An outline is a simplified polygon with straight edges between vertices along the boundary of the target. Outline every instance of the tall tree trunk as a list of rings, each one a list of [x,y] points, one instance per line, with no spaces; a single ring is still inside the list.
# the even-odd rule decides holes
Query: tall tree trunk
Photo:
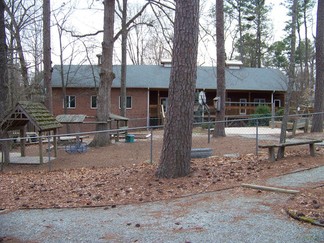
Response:
[[[280,143],[284,143],[286,141],[287,121],[288,123],[289,113],[290,104],[291,102],[292,90],[295,83],[295,60],[296,38],[296,34],[297,12],[297,8],[298,0],[293,0],[292,11],[291,32],[291,46],[290,61],[288,73],[288,79],[289,79],[288,83],[287,92],[285,97],[285,101],[284,114],[282,121],[280,139]],[[277,155],[278,159],[283,158],[284,156],[284,147],[278,149],[278,153]]]
[[[0,0],[0,118],[3,118],[4,114],[7,112],[8,106],[8,102],[7,98],[8,92],[8,88],[7,57],[6,35],[5,30],[5,21],[4,14],[5,8],[4,1]]]
[[[246,62],[244,60],[245,56],[243,44],[243,32],[242,13],[241,4],[239,1],[238,6],[238,10],[237,8],[238,14],[238,20],[239,36],[239,47],[240,59],[243,64]]]
[[[305,64],[305,81],[306,89],[307,93],[310,87],[310,83],[309,68],[309,47],[308,32],[308,28],[307,23],[308,25],[307,16],[307,4],[308,0],[304,0],[304,9],[303,13],[304,17],[305,41],[305,60],[304,58]]]
[[[127,97],[126,90],[126,78],[127,58],[127,38],[128,32],[126,24],[127,20],[127,0],[123,0],[122,19],[122,39],[121,44],[122,52],[121,75],[121,83],[120,102],[120,115],[126,117],[126,101]]]
[[[6,41],[5,24],[5,20],[4,15],[5,7],[4,0],[0,0],[0,122],[2,119],[8,111],[8,83],[7,60],[7,50]],[[1,148],[3,155],[4,162],[9,162],[9,142],[6,141],[2,141],[0,145],[1,145]],[[7,132],[6,131],[2,131],[1,127],[0,129],[0,138],[7,138],[8,136]],[[1,172],[3,169],[3,163],[1,163]],[[1,159],[0,157],[0,163],[1,161],[2,157]]]
[[[169,98],[169,102],[167,110],[166,120],[161,157],[159,166],[156,173],[157,177],[170,178],[174,178],[188,175],[190,171],[193,119],[193,113],[197,72],[197,57],[198,43],[199,21],[199,0],[177,0],[176,7],[174,29],[174,37],[171,74],[170,73]]]
[[[317,19],[316,42],[316,79],[315,100],[314,109],[315,113],[321,112],[321,114],[315,114],[313,117],[312,128],[312,132],[323,132],[323,128],[324,116],[323,112],[324,110],[324,68],[323,70],[324,64],[324,14],[323,16],[324,10],[324,0],[318,0]]]
[[[44,72],[44,76],[45,98],[45,105],[50,112],[53,113],[52,94],[51,73],[52,75],[51,58],[51,41],[50,20],[50,0],[43,0],[43,56]]]
[[[257,6],[257,24],[256,28],[257,28],[256,32],[256,36],[257,40],[256,41],[257,45],[256,50],[256,57],[257,67],[260,68],[261,68],[261,61],[262,57],[261,46],[261,26],[261,8],[263,7],[264,1],[258,1]]]
[[[103,56],[102,57],[102,62],[100,72],[100,81],[98,94],[97,121],[96,130],[98,131],[109,130],[109,117],[111,110],[111,91],[112,83],[116,75],[113,72],[113,67],[112,63],[113,57],[114,35],[114,20],[115,4],[115,0],[104,0],[104,33],[102,45]],[[103,132],[101,133],[97,133],[93,140],[91,144],[93,146],[99,146],[99,147],[107,145],[111,143],[110,136],[108,132]]]
[[[216,0],[216,26],[217,54],[217,96],[221,99],[217,102],[220,102],[220,109],[216,111],[216,116],[215,120],[216,120],[213,136],[214,137],[226,136],[225,131],[225,123],[219,121],[225,121],[225,94],[226,90],[225,83],[225,50],[224,27],[224,11],[223,7],[224,5],[223,0]]]

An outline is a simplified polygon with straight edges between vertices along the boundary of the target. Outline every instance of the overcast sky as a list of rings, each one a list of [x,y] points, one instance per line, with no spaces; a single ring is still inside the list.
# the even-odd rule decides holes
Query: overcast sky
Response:
[[[103,29],[103,10],[102,12],[103,5],[100,3],[103,1],[96,1],[93,9],[89,10],[88,7],[87,0],[72,0],[76,7],[73,12],[68,22],[69,28],[76,30],[78,33],[83,34],[91,32],[92,33]],[[287,11],[284,6],[281,5],[282,1],[278,0],[274,0],[270,1],[269,0],[265,2],[273,4],[273,9],[270,16],[273,22],[273,34],[274,41],[280,40],[284,35],[283,29],[286,21],[288,20]],[[57,41],[57,29],[52,27],[52,46],[53,52],[57,53],[58,49]],[[69,2],[62,0],[56,0],[52,2],[52,9],[55,9],[59,6],[64,2]],[[147,0],[129,0],[130,3],[138,2],[139,3],[145,3]],[[58,59],[56,55],[53,55],[53,63],[58,65]],[[98,35],[97,39],[99,47],[102,40],[102,35]],[[206,0],[210,4],[216,0]]]

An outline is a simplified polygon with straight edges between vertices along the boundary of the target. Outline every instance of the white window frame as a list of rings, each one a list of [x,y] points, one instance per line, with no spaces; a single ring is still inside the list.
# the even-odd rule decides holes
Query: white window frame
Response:
[[[132,106],[133,100],[132,96],[127,96],[126,99],[126,109],[132,109]],[[119,109],[121,109],[121,96],[119,96]],[[128,102],[128,98],[130,101],[130,106],[127,106]]]
[[[240,100],[239,107],[240,105],[239,114],[242,115],[246,115],[247,113],[247,112],[246,108],[242,108],[242,107],[246,107],[247,105],[247,99],[245,98],[240,98]]]
[[[275,107],[281,107],[281,100],[279,99],[274,99],[274,103]],[[278,104],[278,105],[277,106],[277,104]]]
[[[168,97],[160,97],[160,103],[162,107],[163,105],[163,109],[165,113],[167,112],[168,102]]]
[[[67,109],[75,109],[77,105],[76,102],[76,96],[74,95],[66,95],[66,101]],[[74,105],[72,108],[71,103],[72,97],[74,97]],[[64,107],[64,99],[63,101],[63,109]]]
[[[93,109],[97,109],[97,95],[92,95],[90,98],[90,108]],[[96,103],[96,106],[93,106],[93,97],[95,97],[96,101],[95,105]]]
[[[254,98],[254,103],[256,106],[259,105],[265,104],[266,102],[265,98]]]

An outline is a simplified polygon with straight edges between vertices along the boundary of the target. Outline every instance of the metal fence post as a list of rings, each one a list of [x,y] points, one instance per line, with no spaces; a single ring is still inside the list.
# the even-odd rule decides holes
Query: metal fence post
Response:
[[[51,171],[51,156],[50,141],[50,135],[48,135],[48,159],[49,171]]]
[[[258,119],[256,119],[256,154],[258,157],[258,148],[259,136],[258,131],[259,133],[258,129],[259,131],[258,126]]]
[[[210,125],[211,120],[210,116],[210,112],[208,110],[208,145],[210,142],[210,131],[211,123]]]
[[[210,134],[211,132],[210,131],[211,127],[210,120],[208,122],[208,145],[210,142]]]
[[[150,129],[151,134],[150,138],[151,136],[150,147],[150,162],[152,165],[153,161],[153,128]]]

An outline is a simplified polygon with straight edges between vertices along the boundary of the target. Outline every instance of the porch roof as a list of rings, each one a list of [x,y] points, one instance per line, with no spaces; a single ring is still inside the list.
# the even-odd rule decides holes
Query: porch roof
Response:
[[[265,91],[281,91],[283,92],[287,90],[287,78],[279,69],[265,68],[251,68],[243,67],[239,69],[226,69],[225,73],[226,85],[226,90],[242,90]],[[171,68],[155,65],[127,65],[127,88],[139,88],[168,89],[169,85],[170,73]],[[82,65],[74,65],[70,66],[66,65],[63,68],[64,76],[69,75],[69,82],[67,87],[78,88],[90,88],[99,86],[99,72],[100,68],[98,66]],[[197,70],[197,76],[196,89],[216,89],[216,67],[199,66]],[[60,78],[60,66],[56,65],[55,64],[52,76],[52,87],[57,88],[62,86]],[[116,65],[112,68],[116,76],[113,82],[113,88],[120,88],[120,65]]]

